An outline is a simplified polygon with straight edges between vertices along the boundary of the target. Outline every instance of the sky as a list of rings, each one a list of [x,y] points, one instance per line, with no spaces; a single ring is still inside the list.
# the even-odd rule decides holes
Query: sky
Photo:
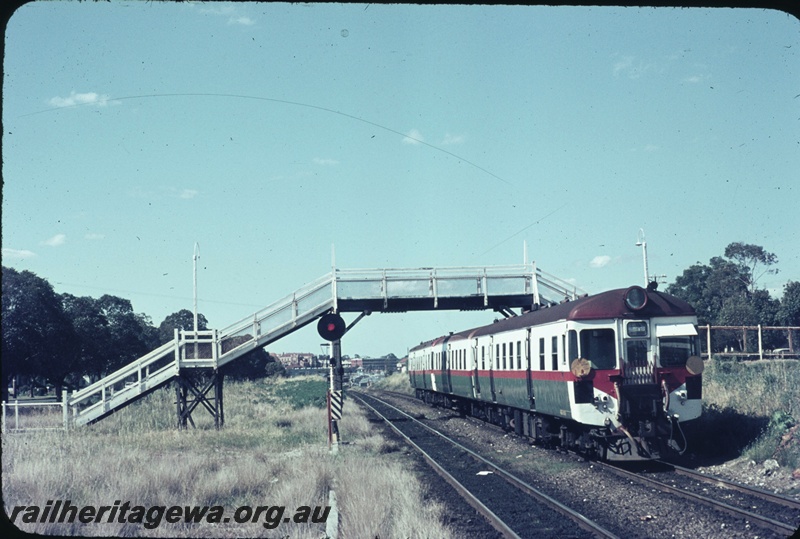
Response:
[[[800,280],[798,196],[800,187],[800,26],[796,17],[776,10],[740,9],[244,3],[73,2],[55,1],[26,3],[11,16],[6,29],[2,109],[2,264],[46,278],[58,293],[97,297],[107,293],[125,298],[157,325],[169,314],[193,307],[193,258],[196,244],[198,305],[211,327],[224,328],[337,268],[486,267],[530,262],[590,293],[644,282],[640,229],[645,235],[650,273],[671,282],[692,264],[705,263],[736,241],[759,245],[778,256],[778,272],[757,282],[778,298],[787,280]],[[343,339],[343,354],[401,356],[420,341],[493,321],[496,312],[375,314],[360,321]],[[320,352],[320,338],[313,324],[268,347],[269,352]]]

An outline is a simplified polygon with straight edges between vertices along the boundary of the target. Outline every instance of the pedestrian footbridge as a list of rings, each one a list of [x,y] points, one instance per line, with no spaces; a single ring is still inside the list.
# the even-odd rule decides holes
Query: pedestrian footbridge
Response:
[[[514,308],[525,310],[574,298],[583,293],[568,283],[541,271],[533,264],[514,266],[439,268],[346,270],[337,269],[264,308],[226,328],[200,331],[175,330],[174,339],[122,368],[66,398],[71,424],[82,425],[93,423],[190,371],[202,369],[215,371],[251,351],[265,346],[303,327],[329,312],[400,312],[426,310],[473,310],[492,309],[510,315]],[[199,390],[188,384],[183,396],[184,412],[179,411],[179,418],[188,416],[194,406],[186,407],[186,392],[192,392],[199,403],[209,406]],[[218,403],[221,416],[221,380],[217,380]]]

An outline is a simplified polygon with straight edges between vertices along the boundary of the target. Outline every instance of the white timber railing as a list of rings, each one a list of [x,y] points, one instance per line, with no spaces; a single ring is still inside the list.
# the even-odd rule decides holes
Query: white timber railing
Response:
[[[530,308],[537,304],[577,297],[579,289],[530,265],[511,266],[397,269],[336,269],[283,298],[223,329],[198,331],[176,330],[173,340],[71,395],[67,400],[70,421],[78,425],[94,422],[172,380],[184,369],[200,368],[217,369],[245,354],[277,340],[331,311],[339,312],[456,309],[475,309],[520,307]]]

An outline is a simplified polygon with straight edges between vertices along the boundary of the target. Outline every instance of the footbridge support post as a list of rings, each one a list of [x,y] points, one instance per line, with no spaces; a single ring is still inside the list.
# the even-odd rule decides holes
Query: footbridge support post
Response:
[[[192,418],[192,413],[200,404],[213,416],[215,428],[220,430],[224,425],[223,388],[224,374],[217,369],[182,369],[175,382],[177,423],[178,429],[186,429],[190,423],[193,428],[197,427]]]

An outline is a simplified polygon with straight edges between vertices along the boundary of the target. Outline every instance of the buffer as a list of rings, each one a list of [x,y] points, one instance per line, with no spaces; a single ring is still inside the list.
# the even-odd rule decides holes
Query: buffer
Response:
[[[303,327],[329,312],[399,312],[423,310],[475,310],[492,309],[511,316],[513,307],[527,310],[577,297],[584,293],[568,283],[541,271],[534,265],[446,268],[334,270],[282,299],[221,330],[175,330],[173,340],[67,397],[71,425],[93,424],[154,390],[175,381],[179,426],[185,426],[195,408],[201,404],[213,414],[217,428],[223,425],[221,367],[251,351],[265,346]],[[196,373],[212,373],[210,382],[196,383]]]

